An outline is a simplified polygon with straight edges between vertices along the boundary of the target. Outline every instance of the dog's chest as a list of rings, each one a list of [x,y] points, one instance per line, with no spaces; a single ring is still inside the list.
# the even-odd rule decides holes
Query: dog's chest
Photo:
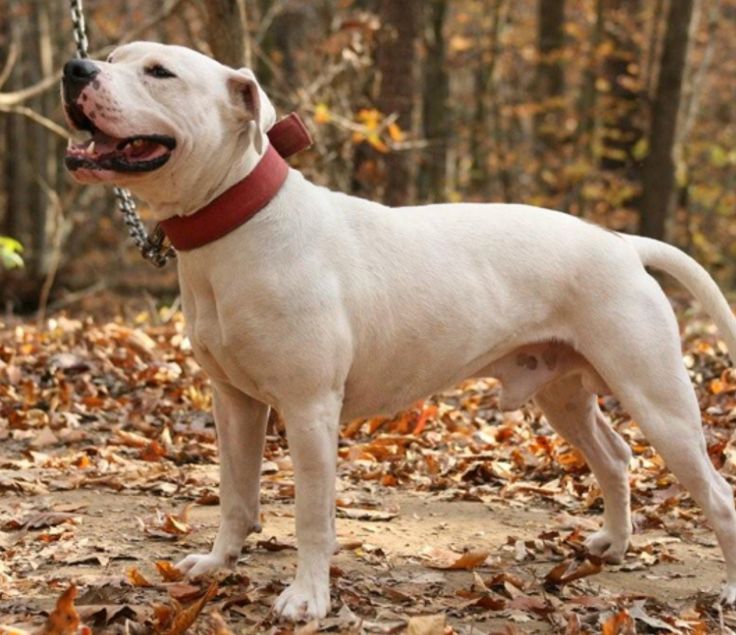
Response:
[[[257,376],[258,364],[254,362],[259,356],[249,354],[250,347],[247,327],[239,324],[238,320],[217,297],[212,287],[197,280],[194,282],[181,280],[182,300],[186,332],[191,344],[194,357],[214,382],[226,383],[261,401],[267,401],[267,395],[263,394],[260,386],[262,382]]]

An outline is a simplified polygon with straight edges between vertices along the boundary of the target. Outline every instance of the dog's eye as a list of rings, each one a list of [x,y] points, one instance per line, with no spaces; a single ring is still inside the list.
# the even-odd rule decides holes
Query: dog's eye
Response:
[[[177,76],[163,66],[159,64],[154,64],[149,66],[144,69],[146,74],[158,78],[174,78]]]

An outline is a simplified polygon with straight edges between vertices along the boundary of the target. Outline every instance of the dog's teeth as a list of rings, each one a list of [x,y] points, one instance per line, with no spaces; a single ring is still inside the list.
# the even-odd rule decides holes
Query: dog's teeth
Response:
[[[87,149],[88,151],[88,153],[93,154],[95,150],[95,141],[91,141]]]

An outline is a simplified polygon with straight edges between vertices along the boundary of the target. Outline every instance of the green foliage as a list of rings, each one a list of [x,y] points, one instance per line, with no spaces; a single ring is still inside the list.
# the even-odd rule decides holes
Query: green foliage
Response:
[[[0,236],[0,262],[3,269],[10,269],[19,268],[24,266],[24,262],[21,255],[20,255],[23,250],[21,243],[11,238],[3,236]]]

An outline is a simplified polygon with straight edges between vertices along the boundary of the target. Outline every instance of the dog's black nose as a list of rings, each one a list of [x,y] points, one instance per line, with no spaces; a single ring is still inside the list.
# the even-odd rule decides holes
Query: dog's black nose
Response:
[[[65,100],[70,103],[74,102],[84,88],[99,74],[100,70],[92,61],[85,59],[72,59],[65,64],[63,68],[63,76],[62,81]]]
[[[83,85],[91,81],[101,70],[91,61],[86,59],[72,59],[65,64],[63,68],[63,74],[64,80],[71,82],[78,83]]]

